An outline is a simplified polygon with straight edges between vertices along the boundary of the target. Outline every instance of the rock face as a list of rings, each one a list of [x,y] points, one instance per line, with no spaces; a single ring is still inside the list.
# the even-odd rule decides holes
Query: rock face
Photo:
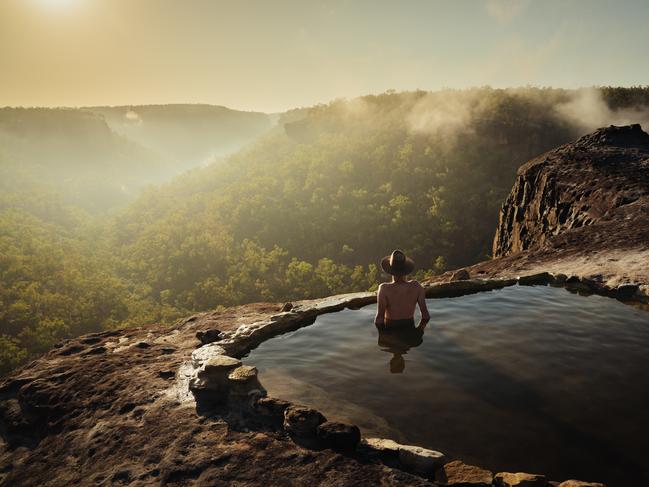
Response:
[[[514,187],[502,207],[493,247],[494,258],[532,249],[581,243],[591,247],[610,248],[613,244],[622,246],[645,245],[649,240],[649,135],[638,125],[602,128],[595,132],[540,156],[520,167]],[[580,241],[582,236],[588,237],[586,242]]]

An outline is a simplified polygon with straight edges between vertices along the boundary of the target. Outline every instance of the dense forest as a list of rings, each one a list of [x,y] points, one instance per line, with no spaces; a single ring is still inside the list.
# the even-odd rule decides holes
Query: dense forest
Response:
[[[148,188],[136,201],[117,212],[93,213],[70,197],[70,187],[56,177],[56,168],[66,157],[51,144],[52,168],[21,164],[3,144],[0,148],[0,372],[6,371],[68,337],[91,331],[157,322],[169,323],[191,312],[255,301],[282,301],[372,289],[384,278],[376,268],[379,258],[398,246],[416,259],[419,278],[487,258],[500,204],[510,190],[519,164],[602,124],[649,121],[649,87],[569,91],[549,88],[447,90],[436,92],[390,92],[290,111],[251,145],[222,162],[188,172],[161,186]],[[103,113],[85,114],[92,124],[106,124]],[[99,180],[120,164],[119,158],[97,173]],[[108,137],[125,137],[108,130]]]

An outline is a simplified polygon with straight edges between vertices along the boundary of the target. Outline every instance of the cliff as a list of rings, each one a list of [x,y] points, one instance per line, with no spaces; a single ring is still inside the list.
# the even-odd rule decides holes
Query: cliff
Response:
[[[514,187],[502,206],[493,246],[494,259],[477,264],[467,269],[472,276],[505,277],[528,273],[548,272],[561,273],[581,279],[596,290],[606,291],[624,285],[638,286],[646,296],[649,279],[649,161],[649,135],[638,125],[602,128],[577,140],[541,155],[520,167]]]
[[[621,247],[627,248],[649,242],[649,136],[638,124],[631,126],[602,128],[571,143],[544,154],[521,166],[514,187],[501,209],[498,227],[493,246],[493,257],[500,257],[527,250],[548,247],[563,247],[578,240],[580,235],[588,235],[587,246],[604,248]],[[583,227],[591,227],[579,231]]]

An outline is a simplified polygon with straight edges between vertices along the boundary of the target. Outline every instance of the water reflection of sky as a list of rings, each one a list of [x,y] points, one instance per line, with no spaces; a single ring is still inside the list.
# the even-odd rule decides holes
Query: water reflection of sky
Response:
[[[359,424],[366,434],[388,435],[406,441],[424,445],[496,470],[509,469],[545,472],[557,479],[581,478],[605,481],[614,486],[616,479],[648,477],[645,458],[649,447],[649,316],[646,312],[600,296],[581,297],[555,287],[514,287],[457,298],[427,300],[432,318],[419,340],[386,343],[372,323],[375,311],[373,306],[320,316],[314,325],[263,343],[248,360],[259,367],[261,381],[273,395],[318,407],[327,415]]]

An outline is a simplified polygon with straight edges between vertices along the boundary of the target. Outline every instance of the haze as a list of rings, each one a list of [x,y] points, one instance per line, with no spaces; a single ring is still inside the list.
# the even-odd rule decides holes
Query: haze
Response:
[[[3,0],[0,4],[0,106],[71,106],[201,102],[269,112],[388,90],[456,88],[484,85],[499,87],[526,85],[571,87],[601,85],[637,85],[649,79],[649,64],[642,62],[649,39],[646,21],[649,17],[649,3],[641,1],[609,2],[588,0],[558,1],[347,2],[259,1],[242,2],[153,0]]]

